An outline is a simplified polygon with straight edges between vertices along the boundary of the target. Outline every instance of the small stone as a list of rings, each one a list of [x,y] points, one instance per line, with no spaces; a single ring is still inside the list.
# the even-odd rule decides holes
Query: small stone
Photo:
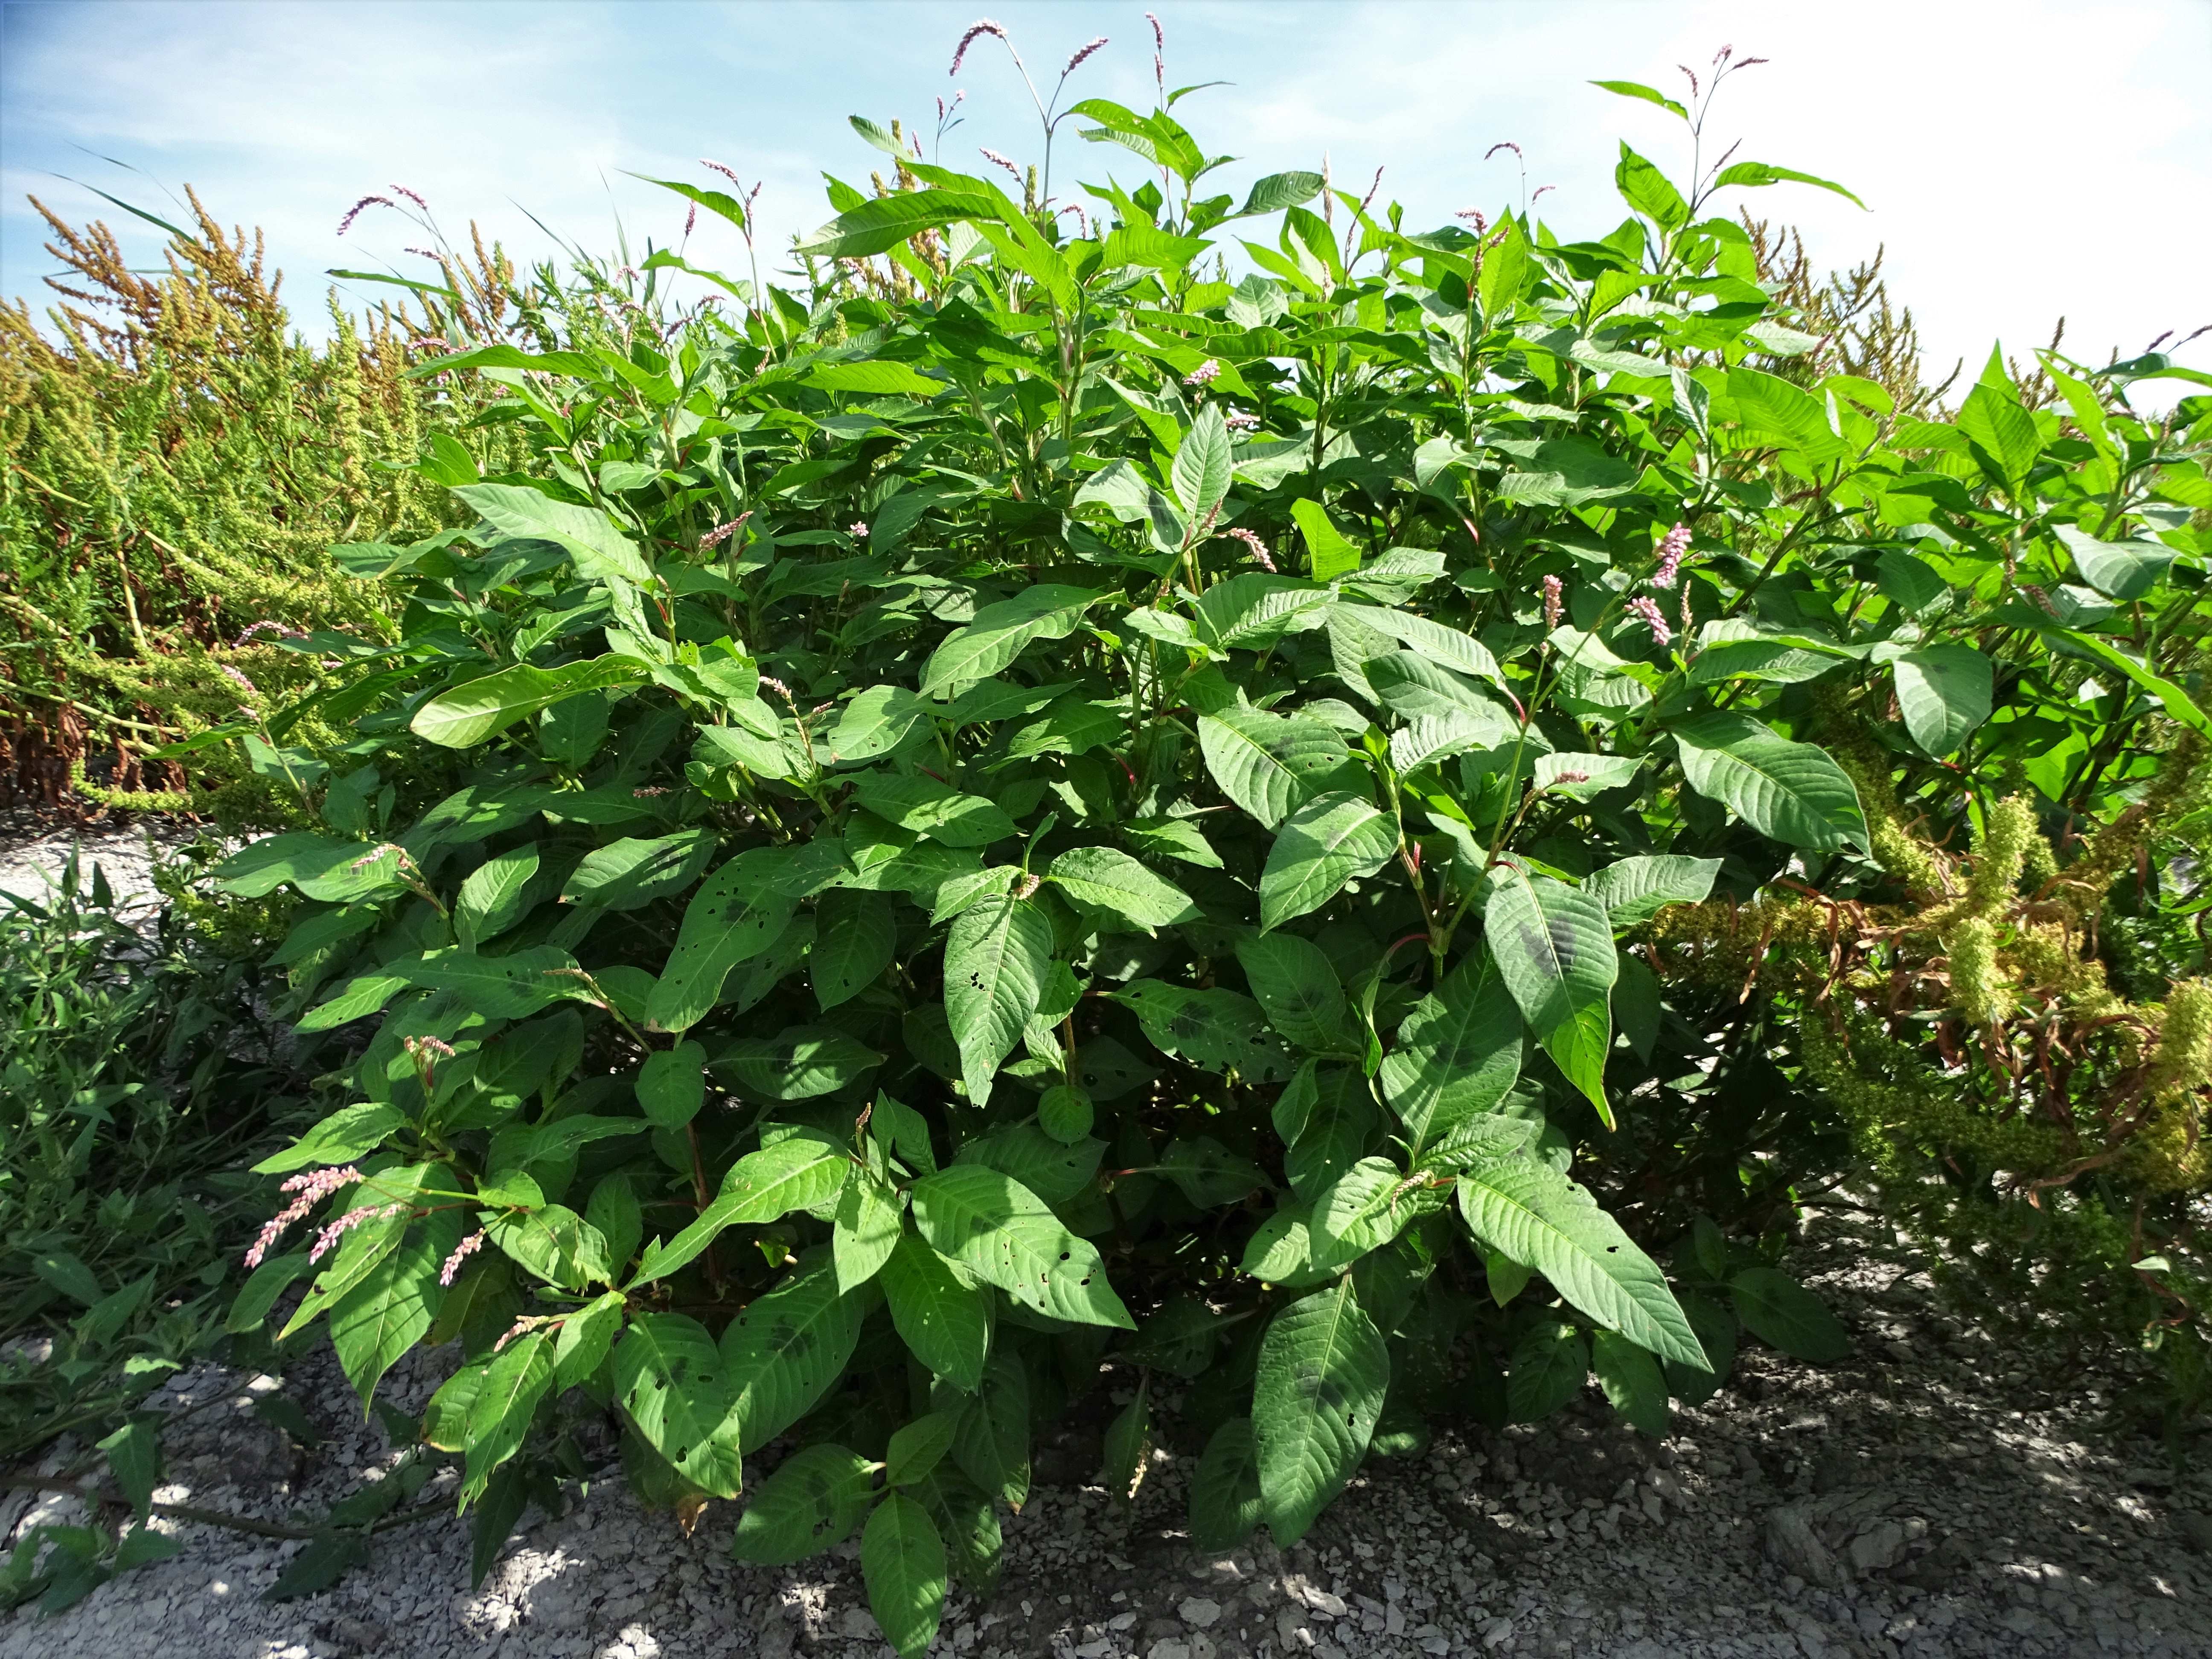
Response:
[[[1304,1600],[1310,1609],[1331,1619],[1343,1618],[1348,1611],[1347,1603],[1340,1596],[1307,1583],[1304,1589]]]
[[[1190,1597],[1180,1603],[1177,1612],[1183,1622],[1199,1629],[1209,1628],[1221,1618],[1222,1609],[1218,1603],[1206,1597]]]
[[[1191,1659],[1190,1647],[1183,1641],[1169,1638],[1162,1638],[1155,1643],[1148,1652],[1148,1659]]]
[[[1481,1627],[1480,1634],[1483,1647],[1486,1650],[1497,1649],[1510,1640],[1515,1632],[1514,1621],[1510,1618],[1498,1617],[1486,1621]]]
[[[1804,1581],[1832,1589],[1840,1588],[1845,1578],[1838,1562],[1813,1529],[1806,1510],[1797,1505],[1780,1505],[1768,1511],[1764,1531],[1766,1553],[1789,1573]]]
[[[840,1623],[840,1634],[848,1639],[872,1639],[880,1636],[880,1628],[872,1613],[866,1609],[856,1607],[847,1610]]]

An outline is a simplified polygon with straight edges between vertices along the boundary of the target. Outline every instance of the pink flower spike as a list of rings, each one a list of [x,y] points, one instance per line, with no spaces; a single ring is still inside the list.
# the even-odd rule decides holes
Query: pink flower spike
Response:
[[[1228,429],[1233,432],[1249,432],[1257,429],[1261,424],[1261,418],[1257,414],[1242,411],[1231,412],[1224,418],[1224,423]]]
[[[1553,629],[1559,628],[1564,611],[1563,585],[1561,578],[1556,574],[1544,576],[1542,582],[1544,614],[1547,628]]]
[[[1682,561],[1689,548],[1692,537],[1691,528],[1686,524],[1678,522],[1668,532],[1657,547],[1658,563],[1650,579],[1652,586],[1662,590],[1671,589]]]
[[[1229,526],[1224,533],[1243,543],[1263,569],[1275,574],[1277,569],[1266,544],[1256,533],[1243,526]]]
[[[1638,596],[1627,601],[1627,608],[1648,625],[1652,634],[1655,644],[1663,648],[1668,646],[1673,635],[1668,623],[1654,601],[1647,596]]]
[[[480,1230],[462,1241],[447,1259],[441,1271],[440,1282],[442,1286],[450,1286],[468,1257],[483,1246],[486,1240],[487,1234]]]
[[[687,240],[696,228],[696,204],[693,204],[689,206],[684,223],[684,236]]]
[[[948,74],[949,77],[958,74],[967,52],[976,39],[986,34],[998,38],[1012,50],[1010,39],[1004,27],[989,19],[982,19],[971,25],[959,40]]]
[[[420,194],[405,185],[394,183],[386,187],[392,193],[404,198],[418,208],[425,211],[428,210],[428,203]]]
[[[1513,141],[1500,141],[1486,152],[1483,159],[1486,161],[1493,156],[1500,150],[1510,150],[1518,157],[1525,158],[1520,146]]]
[[[1101,36],[1094,39],[1074,52],[1071,57],[1063,71],[1063,78],[1075,70],[1089,58],[1109,43],[1109,37]]]
[[[868,525],[864,521],[856,521],[848,527],[848,533],[858,539],[866,539],[870,533]]]
[[[1017,164],[1001,154],[986,147],[979,147],[979,152],[988,161],[1009,172],[1018,181],[1024,177]]]
[[[372,194],[365,196],[355,203],[343,216],[335,234],[341,238],[348,232],[360,214],[368,206],[375,204],[395,208],[395,204],[387,197]]]
[[[725,177],[734,186],[742,191],[742,185],[734,171],[726,165],[708,158],[699,158],[698,164]]]
[[[219,664],[217,668],[222,675],[232,682],[250,698],[261,695],[252,681],[240,671],[229,664]]]
[[[1202,387],[1211,385],[1221,373],[1221,367],[1218,361],[1209,360],[1184,378],[1183,383],[1186,386]]]
[[[495,1344],[495,1352],[500,1352],[516,1337],[525,1333],[532,1322],[527,1316],[518,1320]]]
[[[1156,52],[1164,52],[1164,40],[1162,25],[1155,14],[1148,11],[1143,15],[1151,27],[1155,38]]]
[[[335,1247],[348,1231],[370,1220],[392,1216],[407,1206],[397,1202],[379,1206],[364,1206],[348,1212],[324,1228],[311,1249],[309,1258],[311,1263],[317,1261]]]

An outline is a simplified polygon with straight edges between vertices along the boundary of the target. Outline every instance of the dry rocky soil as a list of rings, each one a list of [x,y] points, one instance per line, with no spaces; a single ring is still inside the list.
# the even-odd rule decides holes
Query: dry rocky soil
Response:
[[[1852,1209],[1817,1212],[1792,1262],[1854,1334],[1855,1357],[1826,1370],[1747,1351],[1729,1385],[1654,1443],[1620,1425],[1595,1393],[1539,1425],[1448,1427],[1423,1454],[1370,1465],[1300,1546],[1200,1557],[1182,1534],[1187,1458],[1161,1455],[1129,1511],[1098,1487],[1099,1428],[1131,1380],[1113,1375],[1037,1454],[1037,1490],[1006,1525],[1004,1577],[987,1601],[956,1593],[933,1654],[981,1659],[1412,1659],[1418,1656],[1935,1657],[1938,1656],[2212,1655],[2212,1469],[2173,1468],[2156,1443],[2113,1429],[2110,1378],[2012,1352],[1942,1304],[1915,1255]],[[671,1516],[641,1512],[611,1466],[605,1480],[571,1488],[562,1514],[528,1511],[480,1589],[470,1589],[468,1528],[449,1514],[378,1535],[371,1561],[322,1593],[283,1604],[260,1599],[301,1545],[167,1520],[183,1552],[103,1586],[67,1613],[0,1620],[0,1659],[157,1655],[167,1659],[707,1659],[708,1655],[890,1659],[868,1612],[853,1543],[794,1569],[756,1569],[729,1556],[737,1504],[713,1504],[687,1538]],[[171,1381],[160,1403],[208,1405],[172,1434],[161,1498],[295,1525],[391,1468],[398,1453],[321,1350],[280,1379],[202,1370]],[[386,1383],[401,1409],[419,1410],[454,1356],[416,1353]],[[279,1389],[303,1410],[319,1438],[298,1445],[249,1407]],[[72,1496],[0,1506],[6,1536],[76,1510]]]

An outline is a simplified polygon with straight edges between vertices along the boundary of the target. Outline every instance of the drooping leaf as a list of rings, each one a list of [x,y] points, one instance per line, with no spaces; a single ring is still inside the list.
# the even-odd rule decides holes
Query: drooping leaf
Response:
[[[1261,1508],[1273,1538],[1285,1548],[1303,1537],[1322,1510],[1342,1490],[1364,1455],[1389,1387],[1390,1361],[1383,1337],[1361,1307],[1347,1277],[1276,1312],[1261,1342],[1255,1387],[1253,1425]]]
[[[1007,893],[971,907],[954,918],[945,948],[945,1008],[969,1096],[980,1105],[989,1100],[998,1067],[1017,1046],[1042,997],[1053,951],[1052,926],[1032,903]]]
[[[1263,933],[1319,908],[1342,890],[1346,882],[1372,875],[1399,850],[1399,830],[1395,821],[1364,794],[1340,792],[1314,797],[1285,819],[1271,847],[1260,884],[1261,928]]]
[[[1854,785],[1832,757],[1816,745],[1790,742],[1748,715],[1719,713],[1698,716],[1674,728],[1683,771],[1693,789],[1730,807],[1753,828],[1789,845],[1821,851],[1866,844],[1867,830]]]
[[[960,1164],[917,1182],[912,1192],[916,1228],[933,1248],[1036,1311],[1073,1322],[1133,1328],[1133,1323],[1109,1283],[1096,1247],[1068,1231],[1044,1203],[1010,1177],[983,1165]]]
[[[1514,860],[1496,866],[1484,916],[1486,942],[1501,978],[1534,1032],[1567,1078],[1589,1098],[1609,1127],[1613,1120],[1605,1091],[1604,1065],[1611,1043],[1610,993],[1619,970],[1610,920],[1598,898],[1547,877],[1532,874]]]

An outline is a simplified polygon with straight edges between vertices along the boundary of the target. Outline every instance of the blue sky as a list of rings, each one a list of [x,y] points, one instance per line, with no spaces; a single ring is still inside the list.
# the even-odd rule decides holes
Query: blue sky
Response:
[[[1376,166],[1416,226],[1519,198],[1512,157],[1481,158],[1500,139],[1517,141],[1555,227],[1599,234],[1623,214],[1609,176],[1620,138],[1680,173],[1687,156],[1673,118],[1587,85],[1593,77],[1637,79],[1680,90],[1680,62],[1702,70],[1720,44],[1772,60],[1730,81],[1711,127],[1753,157],[1847,182],[1872,211],[1802,188],[1746,193],[1756,210],[1797,222],[1825,263],[1848,264],[1887,242],[1893,289],[1914,307],[1940,373],[1956,357],[2039,344],[2063,311],[2069,344],[2091,358],[2212,321],[2212,6],[2203,0],[1871,0],[1848,7],[1765,0],[1155,0],[1167,33],[1170,84],[1228,79],[1178,109],[1210,150],[1239,155],[1230,182],[1329,159],[1337,178],[1364,186]],[[310,0],[9,0],[0,7],[0,293],[38,298],[49,260],[28,191],[72,217],[108,216],[135,259],[151,258],[160,239],[59,174],[167,212],[162,191],[192,182],[220,218],[264,228],[296,316],[313,330],[328,267],[410,270],[415,227],[374,210],[340,242],[334,228],[350,201],[395,181],[423,193],[450,234],[475,219],[526,255],[546,246],[524,210],[586,245],[611,246],[617,214],[635,239],[675,235],[683,207],[624,172],[710,182],[696,159],[711,156],[763,183],[758,216],[771,243],[823,220],[823,170],[861,182],[879,157],[845,127],[847,113],[929,120],[938,94],[968,94],[944,160],[975,167],[978,144],[1028,161],[1038,153],[1035,115],[1002,50],[981,41],[956,82],[946,77],[953,44],[981,1],[692,3],[686,0],[474,0],[473,4]],[[1034,70],[1048,82],[1073,47],[1100,33],[1112,42],[1079,70],[1073,92],[1149,106],[1152,50],[1141,4],[993,3]],[[1063,128],[1060,178],[1138,177],[1134,158],[1082,144]],[[702,229],[696,255],[742,270],[735,235]],[[2184,355],[2212,367],[2212,335]]]

